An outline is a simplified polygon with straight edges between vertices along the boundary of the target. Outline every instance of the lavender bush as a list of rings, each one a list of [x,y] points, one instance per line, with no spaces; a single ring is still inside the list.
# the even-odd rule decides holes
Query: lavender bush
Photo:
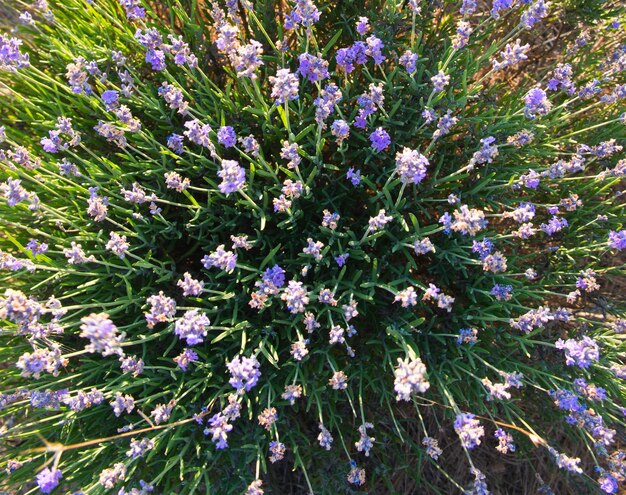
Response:
[[[16,22],[0,38],[0,312],[1,328],[0,461],[6,474],[0,485],[14,493],[220,494],[307,493],[490,493],[489,458],[536,465],[538,493],[618,493],[626,479],[625,425],[626,327],[622,294],[609,292],[611,281],[624,274],[622,250],[626,249],[622,193],[626,164],[626,42],[620,20],[625,8],[605,3],[598,11],[572,11],[566,1],[494,0],[490,6],[477,2],[376,1],[315,3],[311,0],[141,3],[137,0],[41,0],[17,6]],[[580,24],[568,42],[553,49],[539,71],[532,63],[534,51],[546,51],[551,25],[569,16]],[[452,476],[446,459],[456,448],[464,453],[464,476]],[[413,477],[415,491],[394,485],[397,476]]]

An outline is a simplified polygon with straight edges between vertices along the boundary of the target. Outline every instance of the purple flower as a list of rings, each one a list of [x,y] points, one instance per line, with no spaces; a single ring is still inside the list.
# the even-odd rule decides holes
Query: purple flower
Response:
[[[575,473],[580,474],[583,472],[579,465],[581,461],[580,458],[571,458],[564,454],[558,452],[553,448],[549,446],[548,451],[551,453],[555,459],[559,468]]]
[[[445,87],[449,84],[450,80],[450,76],[445,74],[441,69],[436,75],[431,78],[431,82],[433,83],[433,88],[434,92],[438,93],[444,90]]]
[[[88,203],[87,213],[94,218],[95,221],[98,222],[103,220],[107,217],[108,207],[108,197],[104,196],[100,196],[97,194],[98,190],[98,187],[90,187],[89,190],[90,196],[87,201]]]
[[[399,59],[399,64],[403,66],[406,70],[408,74],[413,74],[417,69],[416,65],[418,61],[419,57],[418,55],[414,53],[407,49]]]
[[[384,150],[391,144],[391,140],[389,135],[381,126],[374,131],[370,134],[369,138],[372,146],[378,153]]]
[[[507,143],[511,144],[518,148],[526,145],[532,142],[534,138],[534,134],[527,130],[522,130],[512,136],[507,137]]]
[[[220,25],[217,26],[218,34],[216,42],[216,46],[218,50],[232,58],[236,56],[236,52],[239,45],[238,36],[239,28],[220,19]],[[219,14],[223,16],[223,12]]]
[[[158,89],[158,93],[168,104],[171,109],[176,109],[179,114],[183,115],[187,115],[188,107],[188,103],[184,99],[182,91],[173,85],[166,82],[163,82],[161,87]]]
[[[105,246],[106,249],[111,251],[121,258],[119,259],[124,259],[126,253],[128,252],[129,244],[125,235],[120,236],[120,235],[114,232],[110,232],[110,239]]]
[[[299,26],[305,27],[307,31],[311,29],[312,25],[318,21],[321,14],[315,5],[312,0],[295,0],[296,5],[286,16],[285,24],[284,25],[285,29],[295,29]]]
[[[422,255],[426,254],[430,252],[435,252],[435,247],[429,238],[425,237],[424,239],[417,239],[414,243],[413,247],[416,255]]]
[[[303,77],[314,83],[330,77],[328,70],[328,62],[320,57],[315,56],[307,53],[299,54],[299,68],[297,72]]]
[[[89,352],[99,353],[105,356],[113,354],[117,354],[121,356],[123,352],[120,345],[123,340],[123,334],[118,336],[118,330],[106,313],[97,314],[93,313],[88,316],[83,317],[81,320],[82,325],[80,327],[81,332],[79,336],[90,340],[90,344],[84,348]]]
[[[546,115],[551,110],[552,104],[548,99],[545,91],[540,88],[534,88],[524,97],[525,105],[524,111],[526,118],[533,119],[538,115]]]
[[[222,160],[221,165],[221,169],[217,174],[223,181],[218,185],[220,192],[227,195],[242,190],[245,184],[246,177],[244,168],[240,166],[238,162],[234,160]]]
[[[259,155],[260,148],[259,144],[253,135],[250,135],[245,137],[240,137],[239,140],[244,149],[245,153],[249,154],[255,157]]]
[[[4,195],[4,196],[7,201],[8,206],[14,206],[19,203],[25,200],[29,199],[30,195],[22,185],[21,187],[21,180],[8,178],[5,183],[0,183],[0,190]]]
[[[253,356],[249,358],[242,356],[236,356],[233,360],[227,363],[227,367],[231,377],[229,381],[230,385],[239,391],[249,391],[256,385],[261,374],[259,370],[260,362]]]
[[[358,21],[356,25],[356,31],[361,35],[365,35],[370,29],[369,23],[369,19],[366,17],[362,16],[358,18]]]
[[[560,231],[564,228],[568,226],[568,222],[565,218],[554,216],[553,215],[547,224],[541,224],[541,228],[546,234],[550,236]]]
[[[297,143],[290,144],[288,141],[283,141],[283,145],[280,154],[281,158],[289,161],[287,165],[288,169],[292,169],[298,166],[301,162],[301,158],[299,154],[299,147]]]
[[[618,481],[613,475],[605,472],[600,477],[598,480],[598,483],[602,491],[608,494],[617,494],[619,489]]]
[[[202,343],[207,334],[208,328],[210,324],[209,318],[203,313],[196,309],[185,312],[182,318],[176,321],[174,332],[180,338],[186,340],[187,345],[194,345]]]
[[[369,91],[361,95],[358,99],[359,111],[354,123],[355,127],[365,129],[367,126],[367,118],[374,113],[377,109],[383,107],[384,100],[383,87],[382,83],[377,84],[371,83],[369,86]]]
[[[344,253],[334,258],[336,262],[339,267],[343,267],[344,266],[346,262],[348,257],[349,257],[349,253]]]
[[[140,441],[139,441],[132,437],[130,444],[130,449],[126,452],[126,456],[132,459],[136,459],[142,457],[149,450],[154,449],[154,441],[148,438],[144,438]]]
[[[396,168],[403,182],[411,184],[417,184],[421,182],[426,175],[426,170],[429,165],[428,159],[417,151],[406,147],[400,152],[396,153]]]
[[[477,7],[477,1],[475,0],[463,0],[460,12],[463,15],[470,15],[474,13]]]
[[[285,282],[285,271],[278,265],[274,265],[273,267],[265,270],[262,280],[261,284],[259,286],[261,291],[276,293],[278,289],[284,286]]]
[[[336,138],[336,142],[339,146],[346,139],[349,137],[350,131],[350,126],[346,121],[342,120],[335,120],[331,125],[331,134]]]
[[[405,358],[406,359],[397,358],[398,364],[394,371],[394,389],[396,393],[396,401],[410,401],[412,395],[419,393],[425,393],[430,387],[426,374],[426,367],[418,356],[413,359]]]
[[[192,278],[190,272],[185,272],[182,279],[177,282],[177,286],[183,289],[183,296],[200,296],[204,290],[204,282]]]
[[[457,345],[466,344],[473,345],[477,342],[478,338],[478,330],[474,328],[461,328],[459,331],[459,335],[457,338]]]
[[[146,62],[151,64],[152,70],[156,71],[160,71],[165,69],[165,54],[163,50],[147,49],[145,57]]]
[[[243,495],[264,495],[264,491],[262,488],[262,484],[263,484],[262,480],[258,479],[254,481],[248,486],[246,493]]]
[[[104,400],[104,394],[100,391],[92,387],[91,391],[87,392],[80,389],[74,397],[66,397],[62,400],[73,412],[79,412],[96,405],[101,404]]]
[[[437,130],[433,134],[433,139],[438,139],[443,136],[448,134],[453,126],[457,123],[458,119],[451,115],[451,110],[448,110],[445,115],[442,115],[439,119],[437,125]]]
[[[348,482],[356,486],[360,486],[365,484],[366,480],[366,474],[364,469],[358,467],[355,461],[350,461],[351,468],[347,476]]]
[[[153,417],[154,421],[157,425],[161,423],[169,420],[172,408],[175,404],[175,401],[171,401],[167,404],[158,404],[155,408],[150,414],[151,417]]]
[[[384,44],[380,39],[373,35],[370,35],[366,40],[367,47],[366,50],[366,55],[372,57],[374,60],[375,64],[380,64],[385,60],[385,56],[382,53],[382,49],[384,48]]]
[[[165,183],[167,188],[171,189],[175,189],[177,192],[181,192],[187,189],[190,185],[190,178],[184,178],[176,172],[164,172]]]
[[[153,328],[156,324],[166,322],[173,318],[176,312],[176,304],[175,300],[164,295],[163,291],[160,291],[157,295],[153,295],[147,298],[146,302],[151,306],[149,312],[144,313],[148,328]]]
[[[368,45],[362,41],[357,41],[351,46],[337,50],[336,57],[337,65],[343,69],[347,73],[352,72],[355,68],[355,64],[364,65],[367,61],[367,57]]]
[[[234,129],[230,126],[222,126],[217,132],[218,142],[224,146],[224,147],[229,148],[236,146],[237,138]]]
[[[547,16],[548,12],[548,7],[550,6],[550,2],[546,2],[543,0],[536,0],[529,8],[526,12],[523,13],[520,19],[521,24],[527,29],[530,29],[537,23]]]
[[[184,137],[181,135],[175,133],[171,133],[167,138],[167,147],[174,151],[175,153],[180,154],[183,152],[183,147]]]
[[[495,273],[499,273],[503,272],[507,270],[507,258],[499,251],[497,251],[492,254],[487,255],[483,260],[483,270]]]
[[[107,489],[112,489],[120,480],[124,480],[127,472],[126,466],[122,463],[115,463],[113,468],[109,468],[105,469],[100,473],[99,477],[99,481],[102,486]]]
[[[368,228],[369,231],[374,232],[384,229],[385,225],[393,220],[393,216],[386,216],[386,209],[381,209],[375,217],[371,217],[368,222],[369,227]]]
[[[136,356],[123,356],[119,358],[120,364],[120,369],[125,373],[132,373],[133,376],[136,377],[141,374],[144,370],[144,361]]]
[[[168,38],[170,42],[168,49],[170,53],[174,58],[175,64],[181,66],[186,63],[190,68],[196,68],[198,63],[197,58],[194,54],[192,54],[188,44],[183,41],[182,36],[177,37],[169,33]]]
[[[398,292],[398,293],[395,297],[394,302],[401,302],[401,306],[405,308],[417,305],[417,294],[415,291],[414,287],[410,286],[406,289]]]
[[[271,453],[269,458],[270,462],[274,463],[279,461],[283,459],[285,454],[286,449],[285,444],[277,441],[271,441],[269,445],[269,449]]]
[[[226,251],[224,248],[224,244],[217,246],[216,250],[209,255],[205,255],[201,261],[203,265],[206,269],[210,269],[212,267],[216,267],[228,272],[229,272],[235,269],[237,260],[237,254],[231,251]]]
[[[119,105],[119,95],[117,91],[113,90],[106,90],[101,94],[101,98],[105,105],[108,111],[115,108]]]
[[[32,239],[27,243],[26,248],[31,251],[32,255],[34,256],[38,255],[43,254],[48,251],[48,245],[37,240],[33,239]]]
[[[228,423],[228,418],[221,413],[217,413],[209,419],[208,423],[210,426],[206,431],[212,435],[212,440],[215,444],[218,450],[224,449],[228,446],[227,439],[227,435],[234,427]]]
[[[196,352],[191,349],[184,349],[182,353],[173,359],[177,365],[182,371],[186,371],[189,364],[198,360],[198,356]]]
[[[287,304],[287,308],[293,315],[304,311],[306,306],[309,302],[309,298],[307,290],[303,286],[302,282],[291,280],[281,296],[281,299]]]
[[[495,284],[493,288],[491,289],[490,293],[495,296],[497,300],[502,301],[506,301],[510,300],[512,296],[513,288],[511,285],[507,285]]]
[[[17,38],[9,38],[7,34],[0,36],[0,71],[5,71],[14,72],[19,69],[24,68],[29,66],[29,55],[20,52],[20,48],[22,41]]]
[[[274,98],[276,106],[288,101],[298,99],[299,83],[298,77],[292,73],[291,73],[289,69],[279,69],[276,74],[276,76],[270,76],[269,78],[272,88],[271,97]]]
[[[482,229],[486,228],[488,222],[484,217],[484,212],[481,210],[470,208],[466,205],[462,205],[459,209],[453,212],[454,220],[450,225],[451,230],[462,233],[464,235],[474,236]]]
[[[459,21],[457,24],[455,36],[452,39],[452,45],[455,50],[459,50],[463,48],[468,44],[470,36],[473,31],[470,23],[465,21]]]
[[[323,424],[319,423],[320,432],[317,439],[321,447],[329,451],[332,447],[333,438],[329,430],[325,428]]]
[[[50,470],[49,468],[45,468],[36,477],[38,486],[42,493],[47,494],[51,493],[59,484],[59,482],[62,478],[62,472],[57,469]]]
[[[600,356],[598,345],[596,341],[585,335],[581,340],[568,339],[565,341],[561,339],[556,341],[555,346],[558,349],[564,350],[566,358],[566,365],[575,365],[581,368],[586,369],[590,366],[591,362],[599,360]]]
[[[350,167],[346,175],[346,178],[351,181],[352,185],[356,187],[357,186],[359,185],[362,179],[360,170],[355,171],[353,167]]]
[[[258,416],[259,422],[259,426],[263,427],[268,431],[272,430],[272,426],[278,418],[278,415],[275,407],[270,408],[268,407],[263,410],[263,412]],[[275,444],[276,442],[270,442],[270,447],[273,443]]]
[[[472,251],[479,254],[480,258],[483,259],[493,251],[494,245],[492,241],[485,237],[482,241],[473,241],[472,247]]]
[[[369,456],[370,451],[373,447],[375,438],[369,437],[366,430],[374,427],[372,423],[364,423],[358,427],[360,437],[359,441],[354,444],[359,452],[363,452],[365,456]]]
[[[497,20],[500,16],[500,11],[505,10],[511,8],[514,4],[516,0],[493,0],[491,15]]]
[[[119,0],[120,4],[124,9],[127,19],[132,20],[141,19],[145,18],[145,9],[141,5],[139,0]]]
[[[423,440],[422,443],[426,448],[427,455],[436,460],[440,457],[443,452],[439,446],[438,441],[434,438],[426,436]]]
[[[621,250],[626,249],[626,229],[619,231],[609,231],[608,240],[608,246],[611,248]]]
[[[251,40],[250,43],[241,46],[237,48],[236,55],[231,56],[238,77],[247,77],[254,81],[258,78],[254,71],[264,64],[261,56],[263,53],[262,44],[255,40]]]
[[[482,145],[481,149],[475,152],[472,157],[469,163],[468,167],[471,171],[478,164],[492,163],[493,159],[498,155],[498,148],[495,144],[494,146],[495,138],[491,136],[480,140]]]
[[[188,129],[182,133],[188,138],[188,139],[198,145],[211,149],[213,145],[210,141],[209,134],[212,130],[209,124],[202,124],[199,120],[195,119],[190,121],[185,122],[184,126]]]
[[[475,415],[470,413],[462,413],[457,416],[453,426],[459,437],[463,446],[468,449],[472,449],[477,446],[480,445],[482,436],[484,436],[484,428],[480,425],[479,421],[475,419]]]
[[[507,44],[504,50],[499,53],[502,61],[492,60],[493,70],[498,71],[516,64],[528,58],[526,53],[530,47],[530,44],[520,45],[520,39],[517,39],[515,44]]]

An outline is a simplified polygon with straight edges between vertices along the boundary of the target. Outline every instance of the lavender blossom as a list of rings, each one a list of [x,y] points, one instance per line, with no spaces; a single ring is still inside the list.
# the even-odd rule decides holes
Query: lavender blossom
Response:
[[[80,327],[81,332],[79,336],[90,340],[90,344],[84,348],[89,352],[99,353],[105,356],[113,354],[123,355],[121,345],[124,335],[118,335],[118,329],[109,318],[108,314],[104,313],[97,314],[93,313],[81,319],[82,324]]]
[[[404,147],[402,152],[398,152],[396,155],[396,169],[401,178],[404,183],[417,184],[421,182],[426,177],[426,170],[429,165],[428,159],[417,151],[406,147]]]
[[[569,339],[565,340],[559,339],[556,341],[555,346],[558,349],[564,350],[566,358],[566,365],[575,365],[586,370],[594,360],[596,361],[600,359],[599,347],[596,341],[588,336],[584,336],[581,340]]]
[[[378,152],[385,150],[391,143],[391,139],[388,133],[381,127],[379,127],[374,131],[370,134],[369,138],[373,149]]]
[[[164,295],[163,291],[160,291],[157,295],[153,295],[147,298],[146,302],[150,305],[150,309],[148,312],[144,313],[148,328],[152,329],[156,324],[166,322],[175,316],[176,310],[176,304],[175,300]]]
[[[51,471],[50,468],[46,468],[39,472],[36,478],[37,484],[42,493],[47,494],[51,493],[59,484],[59,481],[63,478],[62,473],[60,470],[53,468]]]
[[[481,444],[481,439],[484,435],[484,428],[480,425],[479,421],[475,419],[475,415],[470,413],[462,413],[457,415],[454,425],[455,430],[459,437],[463,446],[468,449],[472,449]]]
[[[394,389],[396,393],[396,401],[409,401],[412,395],[419,393],[424,393],[429,389],[430,385],[427,379],[425,366],[419,357],[410,360],[407,358],[403,359],[399,358],[397,360],[398,364],[394,371],[395,380],[394,381]]]
[[[205,269],[209,269],[212,267],[216,267],[227,272],[231,272],[235,269],[237,260],[237,254],[231,251],[227,251],[224,249],[225,245],[221,244],[209,255],[205,255],[201,261]]]
[[[319,56],[317,57],[308,53],[299,54],[299,67],[297,71],[298,74],[307,79],[312,83],[321,81],[330,77],[328,70],[328,62]]]
[[[217,174],[223,181],[218,185],[220,192],[227,195],[242,190],[245,184],[246,176],[244,168],[240,166],[238,162],[234,160],[222,160],[221,165],[221,169]]]
[[[269,79],[272,86],[271,96],[274,100],[276,105],[280,105],[290,100],[298,99],[299,83],[297,76],[291,73],[289,69],[279,69],[276,74],[276,76],[270,76]]]
[[[446,74],[441,70],[434,76],[430,78],[433,85],[433,91],[436,93],[443,91],[445,87],[449,84],[450,80],[450,76]]]
[[[244,356],[236,356],[233,360],[227,363],[227,367],[231,377],[229,381],[230,385],[240,392],[244,391],[248,392],[256,385],[261,374],[259,370],[260,363],[258,361],[255,356],[248,358]]]
[[[546,92],[540,88],[534,88],[524,97],[525,105],[524,111],[526,118],[533,119],[537,116],[545,115],[552,109],[552,103],[547,98]]]
[[[183,317],[176,321],[174,330],[176,335],[180,338],[186,340],[187,345],[194,345],[202,343],[207,334],[208,328],[210,325],[210,319],[203,313],[196,309],[192,310],[189,310],[184,313]]]
[[[493,70],[495,71],[499,71],[516,64],[528,58],[526,53],[530,47],[530,44],[520,45],[520,39],[517,39],[514,45],[510,43],[505,46],[504,50],[499,53],[501,61],[495,60],[497,59],[492,60]]]

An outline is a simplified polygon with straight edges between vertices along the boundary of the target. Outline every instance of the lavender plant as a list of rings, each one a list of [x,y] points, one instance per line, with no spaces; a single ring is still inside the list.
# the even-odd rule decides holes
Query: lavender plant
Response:
[[[624,299],[610,284],[624,273],[623,179],[626,172],[626,46],[620,21],[624,8],[606,3],[596,17],[586,13],[568,42],[552,51],[554,61],[532,70],[533,52],[543,50],[549,26],[571,12],[564,1],[494,0],[489,8],[474,2],[367,1],[315,3],[311,0],[142,3],[138,0],[40,0],[19,6],[17,20],[0,38],[0,282],[0,363],[0,460],[7,476],[0,485],[20,493],[126,494],[415,493],[393,483],[404,472],[419,493],[490,494],[490,457],[528,464],[536,470],[538,493],[618,493],[626,478],[626,454],[623,449],[626,362]],[[452,476],[445,458],[457,448],[465,455],[464,476]],[[440,484],[428,475],[442,473]]]

